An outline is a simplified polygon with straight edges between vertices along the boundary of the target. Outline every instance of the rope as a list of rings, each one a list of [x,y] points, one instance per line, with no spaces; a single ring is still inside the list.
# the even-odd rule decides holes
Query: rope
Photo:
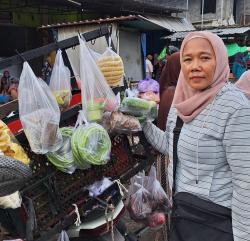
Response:
[[[114,208],[113,204],[108,204],[105,210],[105,217],[107,225],[107,232],[110,231],[111,233],[111,241],[115,241],[114,236],[114,225],[113,221],[115,208]],[[108,218],[109,210],[111,210],[111,221],[109,222]]]
[[[123,192],[124,190],[127,194],[128,193],[128,189],[121,183],[119,179],[114,180],[114,183],[117,183],[119,188],[120,193],[122,197],[124,196],[124,192]]]
[[[81,221],[79,210],[76,204],[72,204],[75,208],[75,210],[74,210],[77,216],[77,218],[74,224],[78,227],[78,225],[79,227],[82,222]]]

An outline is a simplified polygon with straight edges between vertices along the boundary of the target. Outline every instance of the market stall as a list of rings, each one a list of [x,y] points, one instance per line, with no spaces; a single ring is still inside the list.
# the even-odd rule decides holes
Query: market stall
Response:
[[[102,28],[65,40],[24,53],[18,55],[0,62],[0,66],[4,67],[16,63],[24,63],[21,77],[18,110],[16,101],[0,107],[0,113],[6,113],[1,122],[3,130],[0,137],[3,141],[0,146],[2,154],[12,160],[5,160],[6,165],[13,160],[18,160],[28,169],[22,187],[14,190],[19,192],[20,205],[6,208],[2,205],[0,210],[1,220],[1,225],[7,230],[5,240],[9,237],[30,240],[48,240],[58,234],[65,235],[64,230],[69,230],[73,237],[93,237],[111,230],[111,236],[114,240],[114,227],[120,219],[125,209],[123,201],[126,190],[122,184],[141,171],[149,168],[155,160],[154,156],[141,130],[141,123],[147,119],[154,120],[157,112],[156,102],[132,96],[121,99],[113,93],[111,88],[123,78],[123,67],[121,58],[110,48],[96,61],[92,59],[93,53],[86,47],[85,42],[103,36],[109,40],[109,30],[106,26]],[[81,48],[80,61],[81,70],[82,90],[72,90],[65,85],[49,87],[36,77],[28,64],[28,60],[51,51],[61,49],[57,54],[56,61],[61,64],[57,75],[55,66],[52,75],[56,77],[56,83],[60,82],[62,73],[64,81],[67,77],[70,84],[70,67],[65,54],[65,49],[80,43]],[[141,215],[129,204],[131,212],[139,222],[144,222],[146,226],[157,226],[150,215],[157,211],[164,212],[163,205],[154,201],[155,207],[145,216]],[[138,177],[145,181],[152,180],[158,183],[153,171],[151,176],[147,177],[141,173]],[[148,86],[148,83],[141,83],[143,90],[152,88],[155,84]],[[8,193],[0,194],[0,199],[13,193],[10,189]],[[138,194],[130,189],[129,201],[132,194]],[[146,188],[142,182],[141,187]],[[75,84],[73,79],[71,86]]]

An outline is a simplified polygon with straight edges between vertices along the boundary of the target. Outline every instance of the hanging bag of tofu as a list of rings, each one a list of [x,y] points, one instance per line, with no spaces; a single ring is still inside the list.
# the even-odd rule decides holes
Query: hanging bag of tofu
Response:
[[[61,147],[62,143],[62,137],[59,130],[60,112],[59,108],[53,95],[50,89],[45,82],[41,79],[36,77],[34,73],[28,63],[24,62],[19,84],[18,90],[19,96],[18,95],[19,103],[19,113],[21,122],[25,133],[31,147],[32,151],[38,154],[44,154],[48,152],[52,152],[57,150]]]
[[[62,51],[59,49],[57,52],[54,65],[53,68],[50,81],[50,88],[54,96],[55,97],[60,109],[62,111],[67,108],[70,104],[71,98],[72,97],[71,90],[70,75],[70,71],[64,64],[62,55]]]
[[[102,115],[104,111],[112,111],[118,109],[118,102],[116,97],[112,90],[107,83],[102,73],[98,67],[93,57],[91,52],[86,43],[86,41],[79,36],[80,50],[80,76],[81,82],[82,108],[86,117],[88,122],[96,122],[102,119]]]
[[[124,67],[123,62],[120,56],[113,51],[111,45],[111,37],[109,37],[109,45],[106,50],[100,57],[97,62],[97,64],[102,72],[107,82],[111,87],[120,86],[123,82],[124,71]]]

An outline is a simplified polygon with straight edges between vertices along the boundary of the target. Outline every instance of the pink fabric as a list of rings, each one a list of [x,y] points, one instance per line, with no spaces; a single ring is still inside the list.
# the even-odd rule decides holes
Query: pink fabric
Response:
[[[176,107],[178,116],[186,123],[191,121],[213,100],[216,95],[225,84],[228,79],[230,71],[228,62],[228,58],[227,51],[223,42],[221,38],[214,34],[206,31],[194,32],[187,35],[183,41],[181,47],[180,54],[181,64],[182,62],[183,49],[187,42],[194,38],[204,38],[208,40],[211,44],[214,50],[216,57],[216,63],[217,63],[215,72],[212,84],[207,89],[203,90],[196,90],[190,87],[185,80],[182,71],[180,73],[174,97],[173,102],[174,107]]]
[[[250,70],[249,70],[245,72],[241,75],[241,76],[239,80],[237,81],[235,85],[243,92],[248,99],[250,99]]]

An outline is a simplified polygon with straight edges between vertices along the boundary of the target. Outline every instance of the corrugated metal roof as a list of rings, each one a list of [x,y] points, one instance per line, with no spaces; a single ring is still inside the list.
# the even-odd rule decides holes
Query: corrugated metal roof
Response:
[[[214,33],[215,33],[220,36],[223,36],[228,35],[226,36],[238,34],[243,34],[250,30],[250,27],[236,27],[235,28],[231,28],[217,29],[208,30],[210,31]]]
[[[188,31],[195,30],[194,26],[185,18],[170,17],[165,17],[147,16],[138,15],[138,17],[146,21],[148,21],[164,28],[167,29],[172,32]]]
[[[108,18],[103,18],[105,19],[99,18],[101,19],[86,20],[74,22],[59,23],[48,25],[43,25],[38,29],[43,29],[56,28],[72,26],[84,25],[95,24],[109,23],[123,21],[135,20],[137,19],[137,15],[130,15],[128,16],[123,16]]]
[[[250,27],[230,27],[232,28],[227,28],[221,29],[223,28],[217,29],[210,29],[206,30],[214,33],[223,38],[224,37],[228,37],[237,35],[246,34],[249,30],[250,32]],[[171,41],[175,41],[179,39],[183,39],[190,31],[185,31],[181,32],[177,32],[171,35],[162,38],[165,39],[170,39]]]
[[[124,16],[100,19],[88,20],[80,21],[76,22],[58,23],[39,27],[41,28],[39,29],[59,28],[63,27],[76,26],[82,25],[99,24],[117,22],[127,22],[140,21],[145,24],[145,21],[152,24],[159,29],[165,28],[166,29],[172,32],[185,31],[195,30],[194,29],[193,25],[184,18],[170,17],[171,16],[161,17],[152,16],[146,15],[148,16],[136,15],[130,15],[128,16]],[[154,27],[150,27],[153,28],[150,30],[152,30],[156,29]]]

